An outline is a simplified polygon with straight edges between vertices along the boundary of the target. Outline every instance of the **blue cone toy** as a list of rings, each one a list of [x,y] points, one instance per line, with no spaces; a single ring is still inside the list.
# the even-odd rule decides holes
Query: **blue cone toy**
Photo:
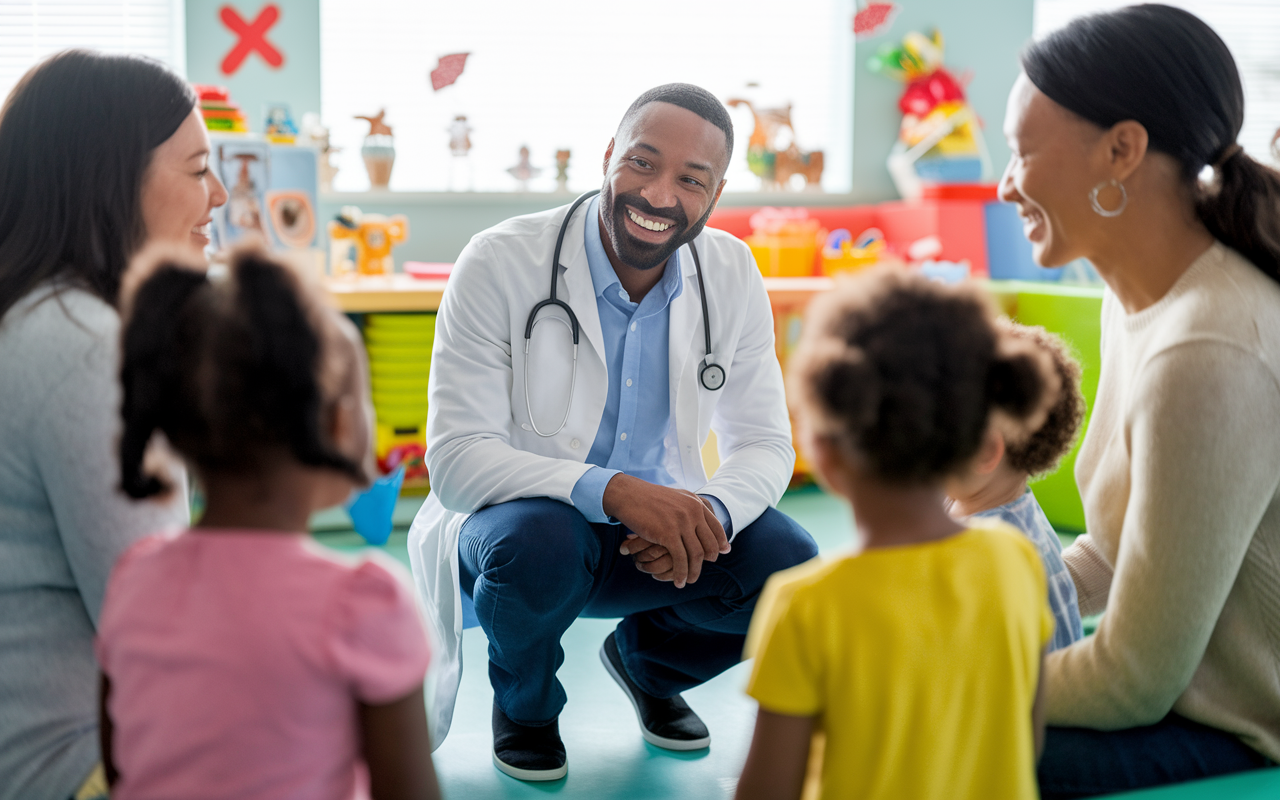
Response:
[[[406,472],[402,464],[392,473],[375,481],[367,490],[354,496],[345,506],[356,531],[371,545],[380,546],[386,543],[393,526],[393,515]]]

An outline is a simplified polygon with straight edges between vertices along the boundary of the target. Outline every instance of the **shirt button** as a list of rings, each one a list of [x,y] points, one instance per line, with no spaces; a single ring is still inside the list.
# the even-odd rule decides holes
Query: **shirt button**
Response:
[[[627,435],[625,432],[621,434],[620,439],[624,441],[627,439]]]
[[[526,431],[527,431],[531,430],[531,426],[528,423],[524,423],[520,426]]]
[[[633,379],[627,379],[626,382],[626,386],[628,387],[632,386],[633,381],[631,380]]]
[[[571,440],[570,444],[571,448],[576,450],[580,448],[580,440],[575,438]]]

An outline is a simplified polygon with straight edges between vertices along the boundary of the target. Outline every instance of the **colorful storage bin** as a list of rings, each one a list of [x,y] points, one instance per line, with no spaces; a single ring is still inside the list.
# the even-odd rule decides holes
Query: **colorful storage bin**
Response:
[[[425,431],[428,403],[428,381],[435,326],[435,313],[416,314],[370,314],[365,317],[363,333],[369,358],[372,396],[375,413],[377,434],[375,446],[380,468],[386,473],[404,465],[406,471],[406,483],[410,485],[426,480],[425,455]]]

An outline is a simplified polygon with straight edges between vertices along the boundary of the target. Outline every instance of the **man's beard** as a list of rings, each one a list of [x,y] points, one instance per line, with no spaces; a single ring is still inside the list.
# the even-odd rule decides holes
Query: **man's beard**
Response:
[[[625,266],[644,271],[655,268],[663,264],[680,247],[696,238],[704,228],[714,208],[714,203],[696,223],[690,225],[682,207],[678,204],[666,209],[656,209],[638,194],[626,194],[615,197],[607,183],[601,190],[601,217],[615,254]],[[637,239],[626,231],[626,206],[633,208],[638,214],[647,218],[660,218],[669,219],[678,232],[664,243],[654,244]]]

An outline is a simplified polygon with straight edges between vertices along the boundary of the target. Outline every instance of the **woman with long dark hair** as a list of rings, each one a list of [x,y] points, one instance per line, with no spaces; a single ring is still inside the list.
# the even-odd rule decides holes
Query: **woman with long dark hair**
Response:
[[[1095,635],[1049,655],[1044,676],[1049,730],[1039,776],[1044,797],[1101,794],[1255,768],[1280,758],[1280,324],[1280,175],[1249,157],[1236,141],[1244,119],[1243,93],[1235,62],[1222,40],[1196,16],[1164,5],[1142,5],[1080,19],[1026,49],[1004,127],[1014,153],[1001,183],[1002,198],[1017,203],[1039,264],[1052,267],[1082,256],[1091,260],[1108,286],[1102,314],[1102,367],[1097,397],[1076,469],[1089,532],[1064,553],[1086,615],[1106,610]]]
[[[209,142],[191,87],[161,64],[146,58],[68,51],[47,59],[24,76],[0,109],[0,421],[0,798],[71,798],[90,781],[99,759],[97,731],[97,670],[91,649],[105,582],[116,557],[137,538],[188,522],[181,468],[169,466],[177,490],[162,502],[135,504],[122,494],[116,449],[119,432],[119,291],[126,264],[145,246],[156,245],[188,260],[202,258],[212,209],[226,201],[226,191],[208,168]]]

